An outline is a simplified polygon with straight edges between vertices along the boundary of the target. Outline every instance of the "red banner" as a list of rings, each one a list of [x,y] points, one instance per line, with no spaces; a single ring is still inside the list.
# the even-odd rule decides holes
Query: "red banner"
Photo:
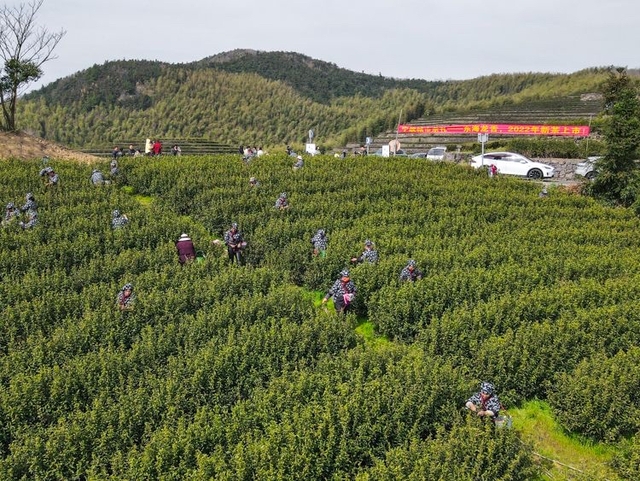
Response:
[[[590,132],[590,126],[557,125],[515,124],[494,124],[478,123],[476,124],[440,125],[399,125],[398,129],[398,133],[409,134],[473,134],[483,133],[505,135],[533,135],[587,137]]]

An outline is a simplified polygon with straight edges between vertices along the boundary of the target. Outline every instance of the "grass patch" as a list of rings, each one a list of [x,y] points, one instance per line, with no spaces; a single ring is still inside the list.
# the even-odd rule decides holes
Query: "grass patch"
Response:
[[[375,325],[363,316],[358,316],[355,331],[358,335],[362,336],[366,342],[375,345],[383,343],[388,343],[389,341],[386,337],[378,335],[375,331]],[[318,308],[322,308],[322,300],[326,292],[322,291],[307,291],[306,294],[313,303],[314,307]],[[332,299],[330,299],[325,306],[328,312],[333,312],[334,308]]]
[[[387,338],[376,333],[375,325],[365,317],[361,316],[357,316],[357,322],[355,330],[357,334],[363,338],[367,344],[376,345],[381,344],[385,344],[389,342]],[[311,291],[306,294],[313,303],[314,307],[322,310],[322,299],[325,295],[324,291]],[[329,299],[325,306],[328,312],[333,312],[333,300]]]
[[[322,300],[325,294],[324,292],[320,291],[307,291],[308,297],[312,300],[314,307],[321,307],[322,303]],[[331,299],[329,302],[333,303],[332,302]]]
[[[145,206],[149,206],[153,202],[153,198],[149,196],[138,195],[134,195],[134,197],[141,205]]]
[[[519,408],[509,409],[509,414],[513,417],[513,427],[521,432],[524,439],[532,444],[536,453],[541,456],[542,463],[548,465],[548,476],[542,479],[555,480],[620,480],[608,464],[612,457],[617,451],[615,447],[601,443],[597,443],[574,435],[567,434],[556,421],[548,404],[541,401],[529,401]],[[544,457],[557,461],[553,463],[545,462]]]
[[[153,199],[151,196],[147,196],[136,194],[135,187],[126,185],[121,187],[121,190],[126,194],[134,196],[135,200],[144,206],[148,206],[153,203]]]
[[[359,320],[359,323],[355,330],[356,333],[363,337],[366,342],[375,345],[386,344],[390,341],[384,336],[379,335],[375,331],[375,325],[371,322],[365,319]]]

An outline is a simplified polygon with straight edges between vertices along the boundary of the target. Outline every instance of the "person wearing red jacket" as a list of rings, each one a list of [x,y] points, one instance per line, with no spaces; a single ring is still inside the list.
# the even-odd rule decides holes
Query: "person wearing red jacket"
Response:
[[[154,156],[161,155],[162,153],[162,144],[160,140],[156,140],[153,145],[152,148],[153,154]]]
[[[183,233],[175,244],[176,246],[178,257],[180,264],[183,265],[188,261],[190,261],[196,258],[196,254],[194,245],[192,241],[187,234]]]

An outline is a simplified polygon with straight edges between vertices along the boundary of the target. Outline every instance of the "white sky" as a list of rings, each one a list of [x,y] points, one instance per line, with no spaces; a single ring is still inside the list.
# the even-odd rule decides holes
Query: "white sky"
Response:
[[[244,48],[266,51],[291,51],[329,62],[350,70],[399,78],[417,78],[429,80],[467,79],[494,73],[527,72],[572,72],[589,67],[616,65],[632,68],[640,68],[640,0],[353,0],[320,0],[313,2],[290,0],[45,0],[38,16],[38,23],[51,31],[67,30],[56,50],[57,58],[43,65],[44,76],[35,88],[109,60],[135,59],[158,60],[173,63],[189,62],[230,50]],[[8,5],[22,3],[9,0]]]

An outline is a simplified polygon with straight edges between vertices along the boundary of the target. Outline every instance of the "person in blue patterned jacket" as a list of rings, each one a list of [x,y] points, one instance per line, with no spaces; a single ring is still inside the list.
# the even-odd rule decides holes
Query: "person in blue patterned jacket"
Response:
[[[132,310],[135,302],[136,297],[133,291],[133,287],[131,283],[126,283],[119,292],[117,296],[117,304],[120,311],[127,311]]]
[[[23,229],[29,229],[35,226],[38,222],[37,204],[34,197],[33,193],[26,193],[26,202],[20,209],[20,211],[26,213],[27,218],[27,222],[20,221],[19,224]]]
[[[129,221],[128,217],[124,214],[121,214],[119,210],[118,211],[117,209],[112,211],[112,222],[111,220],[112,229],[116,230],[121,228],[127,225]]]
[[[52,167],[46,167],[39,172],[40,176],[44,178],[44,183],[45,187],[54,187],[58,185],[59,179],[58,174],[54,171]]]
[[[482,417],[487,417],[494,420],[498,417],[501,408],[501,404],[498,397],[495,392],[495,388],[493,384],[489,382],[481,382],[480,391],[476,393],[467,400],[466,407],[473,412]]]
[[[371,240],[367,239],[364,243],[365,247],[363,253],[359,257],[355,257],[351,258],[351,263],[360,263],[365,262],[374,263],[378,262],[378,252],[374,248],[374,244]]]
[[[416,260],[410,259],[407,264],[402,270],[400,274],[400,281],[406,281],[415,282],[415,281],[423,278],[423,272],[416,268]]]
[[[325,230],[319,229],[316,233],[311,239],[311,243],[313,246],[313,255],[315,256],[319,255],[323,258],[326,257],[326,251],[328,244],[328,239],[326,235]]]
[[[105,183],[103,173],[96,169],[95,168],[92,172],[90,179],[93,185],[102,185]]]
[[[349,271],[345,269],[340,273],[340,277],[336,280],[323,299],[321,303],[325,304],[333,296],[334,306],[337,313],[345,313],[352,303],[355,298],[356,292],[356,288],[353,282],[350,278]]]
[[[34,197],[33,193],[27,193],[26,196],[26,202],[20,209],[21,212],[27,212],[27,216],[29,213],[31,211],[37,212],[37,204]]]
[[[9,202],[6,206],[5,214],[4,218],[2,222],[2,226],[7,226],[11,224],[14,220],[19,218],[20,214],[20,210],[17,208],[13,202]]]
[[[242,253],[247,244],[244,240],[242,233],[238,229],[238,224],[234,222],[231,226],[231,229],[224,234],[224,242],[227,247],[229,259],[232,264],[235,260],[240,266]]]
[[[27,213],[27,221],[25,222],[21,221],[19,224],[22,229],[29,229],[34,227],[38,222],[38,215],[36,210],[28,210]]]
[[[282,192],[276,201],[275,204],[275,208],[280,210],[284,210],[289,208],[289,205],[286,192]]]
[[[111,160],[110,165],[110,172],[111,178],[114,178],[118,176],[119,172],[119,168],[117,159],[115,157]]]

